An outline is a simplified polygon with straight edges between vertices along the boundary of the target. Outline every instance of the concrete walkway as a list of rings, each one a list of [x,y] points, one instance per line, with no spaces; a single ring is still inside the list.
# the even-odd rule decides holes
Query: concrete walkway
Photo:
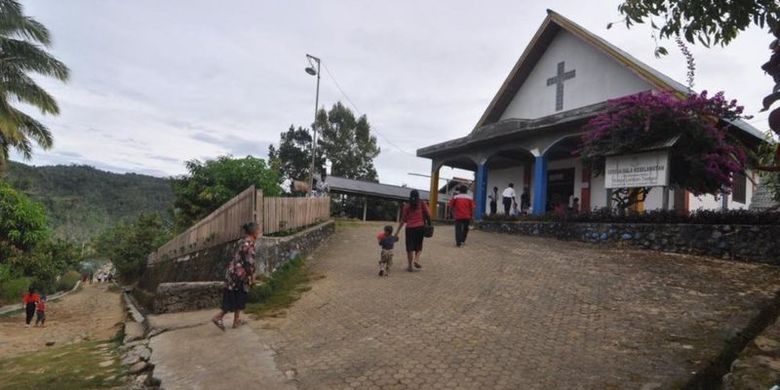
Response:
[[[251,328],[247,326],[236,329],[229,328],[223,333],[210,322],[215,310],[168,314],[150,317],[150,328],[167,330],[152,338],[149,345],[153,352],[151,362],[155,365],[154,376],[162,380],[165,390],[214,390],[223,389],[242,390],[255,389],[282,390],[295,388],[275,366],[273,351],[265,345]]]
[[[303,389],[357,388],[376,389],[540,389],[577,388],[581,389],[666,388],[680,387],[719,354],[725,342],[740,332],[780,288],[780,270],[773,267],[643,251],[624,251],[565,241],[473,232],[465,248],[455,248],[451,227],[438,227],[434,239],[425,241],[424,270],[407,274],[402,256],[397,256],[391,277],[377,277],[378,250],[374,239],[380,224],[343,227],[313,256],[313,270],[323,275],[283,317],[250,322],[250,326],[223,334],[207,321],[213,312],[169,315],[152,319],[160,327],[187,327],[152,338],[154,370],[166,389],[189,388],[284,388],[291,385]]]

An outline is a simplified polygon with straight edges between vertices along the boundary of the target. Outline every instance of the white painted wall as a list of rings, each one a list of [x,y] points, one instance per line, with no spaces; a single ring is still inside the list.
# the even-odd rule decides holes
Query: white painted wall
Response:
[[[721,198],[714,195],[710,195],[694,196],[689,194],[689,211],[704,210],[719,210],[722,206]],[[606,207],[606,191],[604,187],[604,177],[602,176],[591,178],[591,209],[595,209]],[[661,188],[654,188],[648,194],[645,204],[645,210],[654,210],[661,209],[663,205],[663,192]],[[746,187],[746,203],[735,202],[730,194],[728,197],[728,210],[748,209],[756,186],[748,180]],[[674,190],[669,190],[669,206],[671,210],[675,207],[674,200]],[[748,170],[748,177],[753,177],[757,181],[757,176]]]
[[[603,174],[595,177],[591,177],[590,188],[591,188],[590,197],[590,209],[593,210],[604,208],[607,204],[606,200],[605,177]]]
[[[697,197],[691,194],[689,200],[689,207],[690,211],[701,210],[717,210],[722,208],[722,199],[720,196],[716,197],[715,195],[704,195]],[[728,194],[727,207],[729,210],[748,209],[755,189],[755,186],[749,179],[746,184],[746,199],[744,203],[734,201],[732,196]],[[758,184],[758,176],[754,175],[752,171],[747,171],[747,176],[753,178]]]
[[[534,119],[556,113],[555,108],[556,85],[547,86],[547,80],[556,75],[558,62],[565,62],[565,71],[576,70],[575,78],[564,81],[564,111],[597,103],[610,99],[652,89],[650,85],[638,77],[631,71],[610,57],[571,34],[562,30],[557,34],[501,117],[501,119],[516,118]]]

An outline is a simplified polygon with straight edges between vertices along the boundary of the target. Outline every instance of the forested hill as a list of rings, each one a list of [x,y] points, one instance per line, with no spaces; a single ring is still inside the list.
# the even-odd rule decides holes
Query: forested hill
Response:
[[[11,162],[8,170],[2,179],[45,206],[49,223],[56,237],[74,239],[80,241],[90,238],[118,222],[134,218],[142,212],[159,212],[168,220],[171,211],[173,196],[169,180],[145,175],[133,174],[118,174],[99,170],[89,166],[45,166],[37,167]]]

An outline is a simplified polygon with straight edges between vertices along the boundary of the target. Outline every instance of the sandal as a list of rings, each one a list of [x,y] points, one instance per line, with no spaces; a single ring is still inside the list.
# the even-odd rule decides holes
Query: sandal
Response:
[[[417,269],[421,269],[422,267],[419,263],[415,262],[414,263],[414,267],[419,268]]]
[[[414,270],[410,265],[407,269],[408,272],[413,272]]]
[[[226,331],[223,321],[220,319],[213,318],[212,321],[214,324],[216,326],[221,330],[224,332]]]
[[[235,329],[246,324],[246,321],[242,320],[237,321],[239,322],[234,322],[233,325],[233,329]]]

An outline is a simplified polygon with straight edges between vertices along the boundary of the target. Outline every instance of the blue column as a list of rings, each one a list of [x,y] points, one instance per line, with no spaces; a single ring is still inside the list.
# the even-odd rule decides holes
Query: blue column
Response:
[[[486,209],[487,187],[487,181],[488,171],[485,163],[478,165],[475,180],[475,199],[476,205],[475,220],[481,220]]]
[[[546,157],[542,156],[535,157],[534,170],[533,193],[533,213],[540,216],[546,212],[547,192],[547,162]]]

